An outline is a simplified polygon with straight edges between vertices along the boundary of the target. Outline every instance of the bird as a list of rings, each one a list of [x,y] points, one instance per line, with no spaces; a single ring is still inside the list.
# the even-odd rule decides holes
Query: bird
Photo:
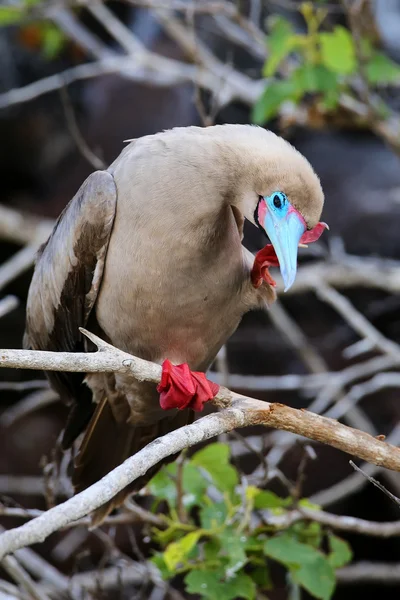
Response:
[[[71,475],[75,493],[84,490],[156,438],[193,421],[195,413],[217,394],[218,386],[207,379],[205,374],[219,351],[238,326],[245,312],[270,305],[276,298],[275,282],[268,269],[278,265],[287,291],[296,278],[298,246],[316,241],[328,225],[320,221],[325,197],[319,179],[309,162],[288,141],[268,130],[252,125],[225,124],[206,127],[179,127],[127,141],[127,145],[107,170],[92,172],[60,215],[50,236],[38,252],[28,295],[24,345],[25,349],[89,353],[95,349],[79,330],[84,327],[125,352],[162,365],[161,384],[138,381],[129,373],[74,373],[46,372],[49,382],[70,408],[62,438],[62,449],[67,449],[81,439]],[[161,462],[93,513],[92,525],[99,525],[109,513],[122,504],[129,495],[142,489],[160,468]],[[242,244],[245,219],[261,230],[270,242],[254,256]]]

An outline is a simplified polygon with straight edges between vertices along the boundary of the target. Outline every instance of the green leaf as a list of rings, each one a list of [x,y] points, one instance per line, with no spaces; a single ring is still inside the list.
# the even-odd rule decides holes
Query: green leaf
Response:
[[[400,66],[393,61],[384,54],[376,51],[366,65],[366,73],[368,80],[371,84],[388,84],[398,82],[400,81]]]
[[[320,553],[312,547],[298,541],[293,537],[287,533],[286,533],[267,540],[264,545],[263,552],[268,556],[273,559],[286,565],[300,565],[306,562],[313,562]]]
[[[312,510],[321,510],[321,506],[317,504],[313,503],[307,498],[303,498],[299,500],[299,503],[298,503],[301,508],[304,508]]]
[[[271,558],[285,565],[291,572],[294,581],[306,589],[311,595],[321,600],[329,600],[332,596],[335,586],[335,574],[333,569],[324,555],[314,548],[298,541],[287,533],[267,540],[264,546],[264,553]]]
[[[161,575],[164,580],[167,580],[171,578],[171,573],[167,567],[165,563],[163,554],[161,553],[155,553],[150,560],[158,569],[160,571]]]
[[[268,509],[283,508],[289,506],[292,501],[290,497],[286,498],[282,498],[270,491],[258,490],[258,494],[255,495],[254,500],[254,509]]]
[[[340,98],[340,90],[335,90],[337,91],[333,91],[325,93],[322,98],[320,102],[322,106],[322,108],[328,111],[334,111],[338,106]]]
[[[313,562],[305,563],[298,569],[291,571],[293,580],[303,587],[305,589],[313,596],[321,600],[330,600],[334,592],[336,582],[335,573],[332,567],[324,556],[321,554]]]
[[[319,34],[322,60],[325,67],[339,74],[345,75],[349,75],[355,72],[357,66],[354,42],[350,32],[345,28],[341,26],[336,26],[332,32],[328,33],[324,32]]]
[[[271,577],[267,565],[255,568],[251,573],[251,577],[255,582],[260,591],[269,590],[273,588]]]
[[[222,551],[229,559],[228,565],[229,571],[232,574],[240,570],[247,562],[247,556],[245,551],[247,540],[246,536],[237,532],[231,528],[227,528],[219,537]]]
[[[197,467],[190,463],[186,463],[183,467],[182,482],[184,494],[183,499],[184,506],[187,508],[200,504],[209,484],[204,476]]]
[[[227,505],[223,502],[218,502],[201,508],[200,513],[200,519],[201,525],[203,529],[210,530],[222,525],[225,521],[227,517]]]
[[[65,36],[58,28],[51,24],[47,24],[43,29],[42,45],[42,49],[44,54],[47,59],[53,59],[58,55],[65,43]]]
[[[0,7],[0,26],[4,26],[11,25],[18,23],[21,19],[24,13],[20,8],[9,6]]]
[[[151,494],[155,496],[159,500],[166,500],[169,504],[172,507],[176,505],[177,494],[176,485],[172,477],[176,475],[177,468],[176,464],[170,464],[164,468],[151,479],[148,486]]]
[[[253,122],[262,125],[276,115],[282,103],[287,100],[296,100],[298,95],[293,81],[283,80],[285,81],[277,81],[268,85],[259,99],[254,106],[252,112],[252,118]]]
[[[270,21],[270,32],[267,40],[267,44],[269,52],[269,57],[265,64],[263,71],[263,75],[266,77],[271,77],[276,71],[282,61],[296,46],[298,36],[295,36],[292,26],[287,20],[280,16],[274,16]]]
[[[336,569],[342,567],[351,561],[353,554],[350,545],[344,540],[340,538],[333,534],[329,534],[329,541],[330,553],[328,557],[329,562],[332,567]]]
[[[203,550],[204,548],[204,554],[206,561],[217,561],[220,553],[220,545],[216,539],[214,538],[210,538],[204,545]]]
[[[235,577],[226,580],[223,569],[215,571],[193,570],[185,576],[186,591],[191,594],[198,594],[203,598],[209,600],[234,600],[238,598],[243,598],[246,600],[254,600],[256,591],[255,584],[250,577],[242,573],[238,573]]]
[[[339,82],[336,74],[322,65],[316,65],[306,64],[297,68],[292,75],[294,82],[299,91],[303,93],[308,92],[327,92],[338,89],[340,82]]]
[[[195,532],[192,532],[186,535],[178,541],[170,543],[165,550],[163,555],[166,566],[172,572],[180,565],[185,563],[190,553],[198,541],[201,535],[200,530]]]
[[[239,480],[237,470],[229,463],[230,455],[230,449],[227,444],[217,443],[213,443],[194,454],[191,460],[191,464],[195,466],[201,467],[207,471],[212,478],[214,484],[219,490],[223,491],[232,492]]]

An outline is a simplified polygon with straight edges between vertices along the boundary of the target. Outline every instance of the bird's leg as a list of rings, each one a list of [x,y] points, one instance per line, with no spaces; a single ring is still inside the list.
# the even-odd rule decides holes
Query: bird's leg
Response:
[[[264,281],[273,287],[275,287],[276,283],[271,276],[269,272],[269,267],[273,266],[279,267],[279,262],[272,244],[268,244],[256,254],[251,274],[251,280],[254,287],[259,288]]]
[[[218,392],[219,386],[207,379],[204,373],[191,371],[186,363],[178,365],[173,365],[167,358],[162,365],[162,377],[157,389],[160,394],[160,404],[162,409],[166,410],[176,408],[181,410],[185,408],[191,408],[196,411],[200,411],[204,408],[204,403],[214,398]]]

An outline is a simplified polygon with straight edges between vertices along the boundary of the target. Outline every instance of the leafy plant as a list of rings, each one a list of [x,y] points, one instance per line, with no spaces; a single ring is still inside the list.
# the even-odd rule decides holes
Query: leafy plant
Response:
[[[283,517],[295,506],[292,497],[281,498],[272,492],[241,484],[238,471],[231,465],[229,445],[214,443],[199,451],[180,465],[174,463],[167,466],[153,478],[148,488],[155,499],[153,510],[164,500],[167,504],[166,528],[153,530],[153,538],[161,548],[151,559],[167,580],[179,575],[183,576],[187,592],[208,600],[255,599],[257,591],[264,594],[272,588],[271,568],[275,562],[285,566],[292,583],[306,590],[317,599],[330,600],[335,588],[335,570],[351,560],[351,549],[345,541],[326,531],[316,522],[299,521],[285,529],[269,524],[266,516],[279,515]],[[308,500],[300,500],[299,505],[310,506]]]
[[[56,57],[63,48],[66,42],[66,38],[63,32],[55,25],[51,22],[45,19],[26,22],[30,15],[30,10],[40,4],[41,0],[21,0],[20,3],[10,6],[0,6],[0,26],[19,26],[19,39],[29,47],[39,48],[45,58],[52,59]]]
[[[340,95],[344,92],[352,94],[351,82],[360,71],[355,42],[350,31],[341,25],[337,25],[330,31],[322,31],[321,27],[327,13],[323,7],[315,8],[311,2],[304,2],[300,7],[308,30],[304,34],[296,33],[291,23],[281,16],[273,16],[270,21],[270,30],[267,40],[268,58],[264,66],[263,73],[268,80],[265,90],[253,108],[253,121],[262,124],[277,115],[282,104],[286,102],[298,104],[309,94],[317,97],[320,109],[333,111],[338,105]],[[362,39],[363,65],[367,83],[372,86],[400,83],[400,67],[383,53],[376,50],[368,39]]]

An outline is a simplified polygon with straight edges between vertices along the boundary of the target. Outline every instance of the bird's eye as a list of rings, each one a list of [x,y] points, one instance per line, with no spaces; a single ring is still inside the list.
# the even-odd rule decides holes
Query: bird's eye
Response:
[[[281,208],[284,202],[284,199],[281,199],[280,195],[276,194],[275,195],[273,199],[273,203],[276,208],[279,209]]]

